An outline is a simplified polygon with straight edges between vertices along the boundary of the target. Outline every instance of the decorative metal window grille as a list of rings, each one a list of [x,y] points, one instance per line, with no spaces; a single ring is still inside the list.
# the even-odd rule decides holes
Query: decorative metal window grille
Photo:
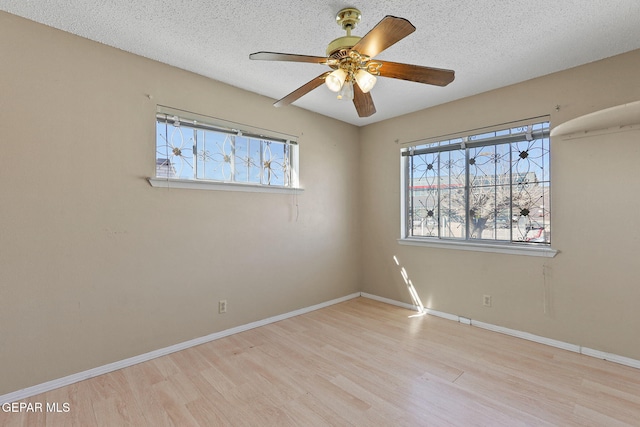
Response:
[[[186,117],[182,115],[163,112],[157,112],[156,117],[156,178],[214,181],[228,183],[249,184],[265,186],[296,187],[295,166],[297,162],[295,141],[263,134],[262,132],[241,130],[234,126],[224,126],[211,123],[199,116],[195,119],[193,114]]]
[[[549,172],[549,122],[537,118],[507,128],[432,142],[402,150],[404,175],[404,237],[433,238],[472,241],[512,242],[534,244],[550,244],[551,231],[550,202],[551,182]]]

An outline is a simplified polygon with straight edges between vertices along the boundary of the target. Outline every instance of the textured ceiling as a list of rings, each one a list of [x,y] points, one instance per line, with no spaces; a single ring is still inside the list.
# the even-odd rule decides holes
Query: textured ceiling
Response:
[[[0,9],[90,39],[197,73],[277,100],[323,72],[326,67],[318,64],[249,61],[249,54],[258,50],[324,56],[327,43],[345,33],[335,22],[336,12],[345,7],[358,7],[362,12],[362,21],[352,33],[361,37],[386,15],[402,17],[411,21],[418,30],[379,55],[378,59],[456,70],[456,80],[444,88],[380,77],[372,95],[378,112],[369,118],[359,118],[352,103],[338,100],[324,85],[296,101],[293,105],[360,126],[640,48],[640,0],[413,0],[320,1],[314,0],[256,0],[252,1],[224,0],[0,0]]]

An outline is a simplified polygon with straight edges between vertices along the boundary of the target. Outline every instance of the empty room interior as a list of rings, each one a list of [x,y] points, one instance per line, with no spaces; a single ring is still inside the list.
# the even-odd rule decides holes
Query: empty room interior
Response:
[[[0,0],[0,425],[559,425],[636,426],[640,417],[640,229],[634,216],[640,212],[640,5],[637,1],[581,2],[442,2],[203,2],[31,2]]]

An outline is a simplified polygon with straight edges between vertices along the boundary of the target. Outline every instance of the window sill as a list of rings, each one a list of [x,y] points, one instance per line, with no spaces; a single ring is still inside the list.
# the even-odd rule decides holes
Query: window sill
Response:
[[[249,192],[266,193],[297,194],[305,191],[301,188],[295,188],[275,186],[267,186],[239,183],[232,183],[209,181],[201,180],[197,181],[178,179],[156,178],[146,178],[152,187],[165,188],[188,189],[223,191]]]
[[[529,246],[514,244],[488,243],[480,242],[457,241],[447,240],[430,240],[415,238],[403,238],[398,240],[398,243],[403,245],[429,247],[445,249],[451,249],[469,251],[499,253],[517,255],[545,257],[553,258],[559,251],[546,246]]]

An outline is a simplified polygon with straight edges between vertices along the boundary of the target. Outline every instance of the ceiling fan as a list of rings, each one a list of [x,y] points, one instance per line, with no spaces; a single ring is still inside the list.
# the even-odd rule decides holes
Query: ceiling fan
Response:
[[[250,54],[250,59],[255,60],[283,61],[317,63],[329,66],[333,70],[325,72],[274,103],[276,107],[287,106],[319,86],[324,82],[330,90],[338,93],[337,99],[352,99],[360,118],[372,116],[376,111],[370,91],[376,83],[376,76],[393,78],[440,86],[445,86],[454,80],[454,71],[450,70],[384,61],[373,60],[372,58],[415,31],[415,27],[406,19],[387,15],[372,29],[364,37],[352,36],[351,32],[361,20],[361,12],[354,8],[346,8],[339,11],[336,17],[337,23],[345,30],[347,34],[332,41],[328,46],[325,57],[269,52],[258,52]]]

